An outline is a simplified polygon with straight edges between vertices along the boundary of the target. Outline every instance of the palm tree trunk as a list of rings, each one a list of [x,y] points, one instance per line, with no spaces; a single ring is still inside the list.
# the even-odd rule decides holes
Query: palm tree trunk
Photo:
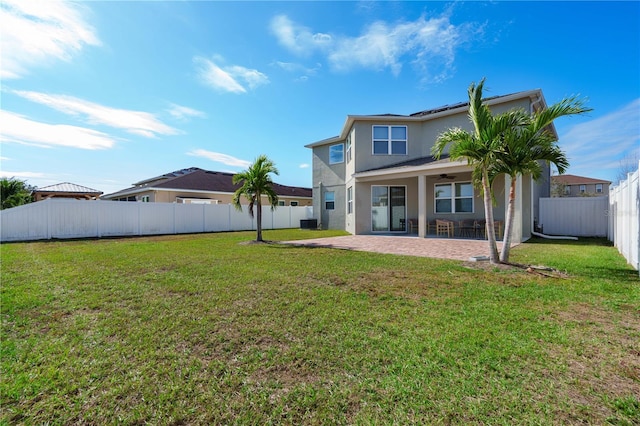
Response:
[[[512,176],[510,185],[509,198],[505,223],[504,236],[503,243],[500,255],[500,262],[505,263],[509,261],[511,238],[515,208],[516,185],[517,181],[517,176]]]
[[[488,173],[485,167],[482,172],[482,182],[486,224],[486,234],[488,239],[490,256],[490,263],[495,264],[499,263],[498,253],[495,232],[492,201]]]
[[[262,232],[262,209],[261,198],[261,194],[257,194],[257,236],[256,241],[261,242],[263,241]]]

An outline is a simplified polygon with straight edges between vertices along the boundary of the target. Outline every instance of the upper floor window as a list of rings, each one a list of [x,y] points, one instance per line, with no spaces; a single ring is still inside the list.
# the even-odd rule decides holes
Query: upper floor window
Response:
[[[373,125],[373,143],[372,151],[374,155],[407,155],[407,126],[387,126]]]
[[[580,193],[585,193],[586,191],[586,185],[580,185],[579,188]]]
[[[346,143],[346,160],[348,164],[352,159],[352,149],[351,136],[350,134],[347,138]]]
[[[474,194],[473,185],[468,182],[464,183],[435,184],[435,213],[473,213],[473,200]]]
[[[601,184],[597,184],[595,185],[596,193],[602,193],[603,191],[603,185]]]
[[[337,144],[335,145],[331,145],[329,148],[329,164],[335,164],[344,162],[344,144]]]
[[[331,192],[327,191],[329,192],[325,192],[325,209],[328,210],[333,210],[335,207],[335,192]]]

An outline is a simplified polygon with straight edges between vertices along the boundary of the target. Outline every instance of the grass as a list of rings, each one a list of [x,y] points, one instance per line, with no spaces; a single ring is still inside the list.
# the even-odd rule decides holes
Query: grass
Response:
[[[551,266],[566,273],[568,278],[551,278],[503,268],[475,269],[461,262],[274,244],[242,244],[255,236],[251,232],[0,245],[2,328],[0,386],[0,424],[553,424],[640,424],[640,280],[615,249],[600,240],[570,242],[537,240],[512,249],[513,262]],[[265,231],[265,239],[280,241],[336,234],[325,231]]]

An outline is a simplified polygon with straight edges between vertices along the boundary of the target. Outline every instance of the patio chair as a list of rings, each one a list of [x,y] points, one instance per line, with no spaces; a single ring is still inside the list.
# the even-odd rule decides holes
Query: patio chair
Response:
[[[454,227],[453,229],[453,222],[442,220],[438,220],[437,218],[436,223],[436,235],[438,236],[442,234],[446,234],[448,238],[453,236]]]
[[[436,221],[435,219],[427,222],[427,234],[431,234],[433,230],[433,233],[436,233]]]
[[[475,238],[476,234],[476,223],[474,219],[465,219],[459,221],[459,233],[461,237]]]

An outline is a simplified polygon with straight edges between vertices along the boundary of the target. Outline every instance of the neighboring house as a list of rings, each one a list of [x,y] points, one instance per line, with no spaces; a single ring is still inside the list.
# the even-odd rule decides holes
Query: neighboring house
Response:
[[[103,194],[103,192],[90,188],[67,182],[57,184],[35,189],[32,193],[34,197],[34,201],[39,201],[51,198],[69,198],[83,200],[95,200]]]
[[[232,204],[233,193],[240,187],[232,183],[233,173],[228,173],[205,170],[193,167],[176,171],[134,183],[133,187],[100,197],[106,200],[197,204]],[[312,206],[312,188],[295,187],[282,185],[275,183],[274,188],[279,198],[279,206]],[[244,204],[248,203],[244,197],[240,200]]]
[[[432,230],[430,226],[435,219],[449,219],[457,223],[464,219],[484,219],[483,199],[479,190],[472,185],[471,168],[466,161],[451,161],[446,156],[436,161],[430,152],[439,134],[453,127],[459,127],[473,132],[473,126],[468,117],[468,103],[459,103],[408,115],[348,115],[339,136],[305,145],[313,151],[313,207],[320,226],[326,229],[343,229],[353,234],[402,233],[411,232],[416,224],[419,236],[424,237]],[[545,164],[543,178],[535,183],[528,175],[518,180],[516,207],[513,235],[513,241],[518,242],[529,238],[538,214],[538,199],[550,196],[549,169]],[[494,114],[517,108],[533,111],[547,106],[540,89],[485,99]],[[497,179],[494,185],[496,203],[494,210],[495,219],[504,222],[508,193],[505,189],[506,178]],[[551,131],[558,137],[552,125]]]
[[[552,196],[563,197],[597,196],[608,196],[609,192],[610,181],[603,180],[567,174],[559,175],[551,176],[552,189]]]

